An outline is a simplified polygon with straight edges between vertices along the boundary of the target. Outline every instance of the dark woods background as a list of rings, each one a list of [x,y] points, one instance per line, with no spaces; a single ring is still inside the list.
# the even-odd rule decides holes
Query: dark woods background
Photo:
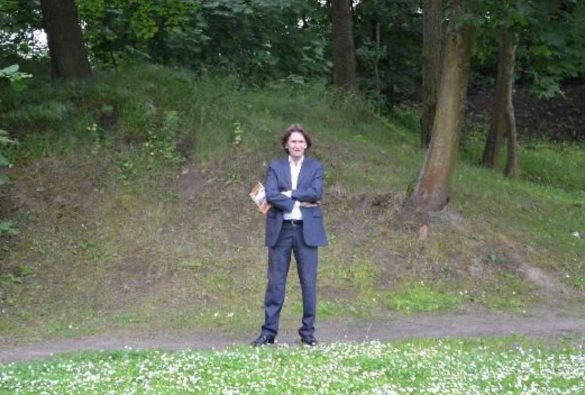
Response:
[[[331,33],[331,2],[312,0],[143,0],[76,0],[76,4],[85,42],[92,65],[99,67],[110,67],[133,62],[148,62],[185,67],[196,70],[210,70],[235,74],[246,83],[261,84],[277,79],[287,79],[296,84],[309,79],[331,79],[332,62]],[[474,0],[468,16],[477,27],[471,85],[480,89],[493,86],[497,69],[497,25],[508,24],[519,32],[516,73],[517,83],[536,97],[550,97],[560,93],[564,83],[577,84],[583,77],[585,50],[582,38],[585,30],[585,6],[580,1],[515,1]],[[420,96],[422,37],[422,6],[419,0],[366,0],[352,2],[351,7],[359,88],[385,109],[404,99],[418,100]],[[43,59],[46,55],[33,35],[44,27],[40,0],[4,0],[0,6],[0,56],[3,64],[31,59]],[[444,23],[449,21],[445,10]],[[442,6],[447,11],[449,1]]]

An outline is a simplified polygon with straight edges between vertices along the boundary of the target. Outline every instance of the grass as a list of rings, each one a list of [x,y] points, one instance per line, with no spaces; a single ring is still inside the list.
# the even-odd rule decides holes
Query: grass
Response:
[[[573,233],[582,229],[585,225],[581,213],[585,200],[581,191],[566,191],[547,186],[540,185],[526,180],[512,181],[478,168],[465,168],[461,174],[457,176],[455,182],[460,192],[460,199],[456,198],[455,207],[465,215],[481,219],[482,229],[477,229],[483,236],[488,232],[499,232],[501,239],[514,240],[529,247],[528,255],[531,261],[537,261],[543,266],[565,273],[570,281],[582,277],[585,263],[583,252],[583,239],[575,237]]]
[[[313,348],[266,347],[259,350],[246,347],[234,347],[221,351],[183,351],[177,353],[127,350],[110,352],[87,352],[63,355],[45,360],[0,366],[0,393],[29,394],[140,393],[151,394],[200,393],[211,394],[239,393],[302,394],[307,392],[329,394],[370,393],[374,394],[447,393],[471,393],[494,394],[507,393],[540,394],[581,394],[585,389],[582,378],[585,373],[585,354],[581,345],[550,347],[517,338],[476,340],[431,340],[388,343],[372,342],[360,344],[337,343]]]
[[[407,283],[400,286],[396,291],[392,292],[387,295],[387,302],[390,307],[396,310],[407,313],[414,312],[432,312],[448,310],[452,310],[457,307],[462,305],[465,301],[463,292],[457,293],[435,290],[430,286],[422,281],[418,283]]]
[[[197,76],[186,71],[148,65],[98,72],[94,85],[55,86],[40,78],[33,79],[28,93],[1,92],[0,122],[6,130],[19,134],[20,145],[10,150],[14,166],[8,173],[13,182],[2,201],[0,217],[10,219],[20,230],[20,235],[0,239],[0,335],[11,342],[87,335],[125,327],[137,331],[256,330],[262,318],[261,306],[265,283],[264,218],[251,206],[246,192],[257,180],[264,180],[266,161],[282,154],[278,141],[282,128],[299,120],[314,133],[314,155],[323,161],[326,172],[326,194],[323,202],[331,245],[320,250],[319,283],[319,313],[322,318],[379,316],[381,312],[437,312],[477,304],[499,310],[524,310],[547,297],[518,273],[525,263],[548,272],[551,282],[563,282],[575,290],[585,290],[584,240],[573,233],[585,234],[583,215],[585,182],[577,171],[585,166],[585,158],[579,149],[542,143],[520,146],[521,179],[515,181],[475,165],[482,145],[479,138],[470,139],[454,173],[451,210],[434,218],[429,239],[419,242],[415,231],[399,221],[396,215],[425,158],[418,146],[418,114],[402,109],[387,117],[376,116],[359,97],[342,96],[317,83],[291,87],[277,83],[263,88],[242,88],[236,81],[211,75]],[[292,269],[283,322],[298,321],[299,287]]]

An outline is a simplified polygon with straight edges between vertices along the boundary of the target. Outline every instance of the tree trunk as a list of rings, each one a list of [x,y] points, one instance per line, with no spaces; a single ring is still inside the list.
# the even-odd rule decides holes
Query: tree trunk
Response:
[[[517,170],[516,151],[517,147],[514,108],[512,99],[513,95],[514,69],[517,44],[517,37],[514,33],[510,33],[506,26],[501,26],[499,30],[500,38],[498,61],[498,68],[492,118],[489,132],[484,149],[482,160],[482,165],[492,168],[497,166],[498,158],[501,145],[504,136],[508,136],[508,162],[506,170],[507,175],[514,176]]]
[[[506,110],[506,116],[508,124],[507,137],[508,135],[507,143],[508,155],[505,175],[513,178],[517,176],[518,169],[517,156],[517,134],[515,118],[515,112],[513,102],[513,94],[514,74],[515,60],[518,38],[516,34],[507,32],[506,35],[506,43],[505,50],[508,60],[506,69],[507,89],[506,97],[507,101]]]
[[[332,0],[332,30],[333,52],[333,66],[334,82],[336,86],[344,88],[354,88],[356,83],[356,63],[354,42],[353,35],[351,10],[349,0]]]
[[[508,110],[508,115],[510,124],[510,128],[508,132],[508,137],[507,141],[508,149],[508,155],[505,173],[507,177],[514,178],[516,177],[518,172],[517,153],[518,144],[517,143],[517,135],[515,121],[515,116],[513,107]]]
[[[431,139],[431,135],[437,102],[437,94],[440,80],[441,64],[442,30],[442,0],[423,0],[423,39],[422,62],[422,91],[423,111],[421,119],[421,146],[427,147]]]
[[[375,29],[376,54],[374,64],[375,84],[376,90],[376,94],[381,95],[381,82],[379,70],[380,52],[381,45],[380,28],[380,22],[376,22]]]
[[[462,1],[454,1],[453,11],[449,25],[449,30],[442,62],[442,70],[438,96],[437,107],[432,128],[430,145],[423,168],[419,177],[412,199],[416,211],[427,212],[437,211],[441,209],[449,202],[449,181],[455,162],[459,139],[463,124],[467,89],[470,69],[470,61],[473,39],[473,27],[467,24],[458,27],[463,11]]]
[[[41,0],[41,5],[51,60],[51,71],[54,78],[66,80],[72,80],[85,78],[91,75],[91,68],[89,63],[86,49],[83,44],[81,28],[78,21],[77,11],[75,5],[74,0]]]

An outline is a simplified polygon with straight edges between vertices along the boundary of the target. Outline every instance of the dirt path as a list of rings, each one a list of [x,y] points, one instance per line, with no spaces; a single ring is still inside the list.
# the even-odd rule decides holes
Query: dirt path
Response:
[[[373,340],[389,341],[412,338],[432,338],[521,335],[551,341],[567,338],[583,343],[585,339],[585,316],[578,314],[568,315],[564,312],[556,313],[554,309],[528,315],[516,315],[488,312],[478,312],[458,314],[398,316],[383,322],[366,323],[353,320],[340,320],[323,322],[318,327],[318,339],[323,343],[346,341],[359,342]],[[202,349],[221,349],[231,345],[249,343],[256,334],[251,332],[235,336],[211,334],[200,334],[183,337],[166,336],[163,334],[152,337],[133,336],[128,334],[106,334],[82,338],[53,341],[0,350],[0,363],[4,363],[41,358],[64,352],[84,350],[112,350],[130,347],[135,349],[152,348],[167,350]],[[298,345],[298,337],[294,330],[283,330],[277,339],[279,344]]]

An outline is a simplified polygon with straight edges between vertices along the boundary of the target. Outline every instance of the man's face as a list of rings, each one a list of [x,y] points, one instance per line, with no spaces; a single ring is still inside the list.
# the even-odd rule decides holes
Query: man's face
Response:
[[[306,149],[307,145],[306,141],[302,133],[298,132],[292,132],[287,142],[286,147],[288,150],[290,156],[295,159],[299,159],[303,156]]]

